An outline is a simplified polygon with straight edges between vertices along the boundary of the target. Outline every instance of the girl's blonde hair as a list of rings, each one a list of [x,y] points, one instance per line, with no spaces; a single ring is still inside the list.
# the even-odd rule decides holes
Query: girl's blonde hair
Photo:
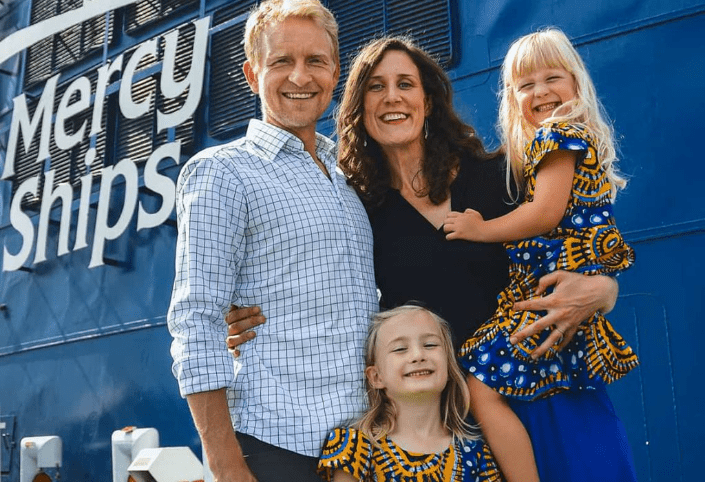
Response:
[[[618,171],[616,165],[617,161],[614,132],[604,108],[597,97],[594,85],[581,58],[567,37],[560,29],[548,28],[519,38],[511,45],[501,67],[501,84],[498,128],[502,143],[505,148],[508,167],[507,172],[507,190],[512,193],[511,177],[512,173],[520,193],[524,186],[523,172],[524,152],[526,144],[534,138],[536,128],[526,121],[516,100],[515,91],[519,77],[529,74],[540,68],[561,68],[573,75],[576,86],[576,98],[555,110],[554,115],[542,123],[566,122],[583,126],[593,134],[600,163],[605,170],[612,187],[611,194],[613,200],[618,190],[626,186],[626,180]]]
[[[387,320],[400,315],[415,312],[426,312],[437,322],[441,332],[443,349],[447,356],[448,376],[448,381],[442,393],[441,402],[441,417],[444,424],[457,439],[475,439],[479,436],[473,432],[473,427],[464,420],[469,410],[470,395],[463,375],[455,359],[455,355],[450,328],[446,321],[426,308],[412,304],[408,304],[396,308],[378,313],[372,319],[365,349],[365,359],[366,367],[374,366],[376,362],[375,356],[379,331],[381,327]],[[354,426],[368,436],[375,444],[394,429],[396,421],[396,409],[394,403],[386,394],[385,390],[372,387],[367,376],[365,382],[369,407],[367,412],[363,416]]]

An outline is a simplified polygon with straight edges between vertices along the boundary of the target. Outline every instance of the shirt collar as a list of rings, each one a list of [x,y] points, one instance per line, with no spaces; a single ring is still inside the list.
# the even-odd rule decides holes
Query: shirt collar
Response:
[[[265,153],[268,158],[273,159],[279,155],[282,150],[288,150],[292,152],[301,152],[304,148],[303,142],[293,134],[285,130],[273,125],[262,121],[258,119],[251,119],[248,126],[246,138],[255,144]],[[329,138],[317,132],[316,135],[316,154],[326,165],[328,169],[335,168],[335,154],[336,144]]]

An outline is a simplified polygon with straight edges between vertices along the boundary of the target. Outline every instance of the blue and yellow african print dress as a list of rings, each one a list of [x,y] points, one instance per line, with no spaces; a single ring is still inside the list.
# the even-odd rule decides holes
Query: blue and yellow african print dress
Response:
[[[437,454],[418,454],[405,451],[385,436],[376,447],[365,434],[353,428],[338,428],[331,432],[324,445],[318,467],[319,474],[329,481],[333,480],[333,475],[336,470],[341,470],[361,481],[378,482],[472,482],[502,481],[500,473],[488,448],[482,440],[454,440],[445,452]]]
[[[533,141],[526,146],[524,175],[526,182],[526,203],[533,199],[538,165],[545,155],[556,150],[570,150],[580,152],[573,180],[571,197],[564,216],[558,227],[548,234],[505,244],[510,260],[510,285],[498,295],[499,306],[493,317],[482,325],[462,346],[459,353],[459,363],[482,382],[504,395],[521,400],[532,400],[571,388],[594,388],[596,383],[611,383],[626,374],[638,364],[636,355],[600,312],[581,324],[575,336],[561,352],[551,349],[536,361],[530,358],[531,352],[545,340],[551,330],[546,330],[515,345],[509,343],[509,337],[537,320],[543,313],[513,311],[513,302],[533,298],[540,277],[556,270],[567,270],[590,275],[605,274],[614,275],[632,265],[634,261],[634,252],[624,241],[614,222],[611,203],[611,185],[599,163],[593,135],[582,127],[562,123],[539,128]]]

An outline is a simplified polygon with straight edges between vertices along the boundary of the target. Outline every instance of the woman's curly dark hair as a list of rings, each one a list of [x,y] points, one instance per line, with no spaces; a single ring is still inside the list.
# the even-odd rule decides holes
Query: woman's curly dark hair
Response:
[[[373,209],[382,203],[390,187],[391,180],[389,168],[379,144],[367,135],[364,125],[364,97],[368,81],[373,71],[388,51],[392,50],[404,52],[410,57],[419,70],[424,91],[431,104],[431,113],[427,116],[428,126],[428,136],[424,140],[424,157],[420,174],[425,182],[425,189],[417,194],[421,196],[428,195],[432,203],[438,205],[448,198],[450,185],[462,157],[469,155],[482,160],[490,157],[473,127],[461,121],[452,106],[452,84],[441,66],[408,36],[393,36],[373,40],[362,48],[352,63],[337,114],[337,125],[339,148],[339,165],[367,207]]]

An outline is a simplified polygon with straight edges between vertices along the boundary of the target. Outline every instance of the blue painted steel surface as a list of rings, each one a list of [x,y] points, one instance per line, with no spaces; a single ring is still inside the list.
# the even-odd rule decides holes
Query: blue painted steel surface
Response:
[[[637,265],[620,278],[621,294],[617,307],[610,318],[641,356],[641,367],[609,389],[626,427],[635,453],[639,481],[700,480],[699,462],[705,447],[705,392],[700,381],[705,356],[699,346],[705,291],[701,276],[705,267],[701,252],[705,243],[705,207],[701,199],[700,154],[695,146],[701,140],[705,102],[705,3],[698,1],[659,1],[615,0],[608,2],[457,1],[452,3],[458,27],[455,40],[455,60],[450,72],[456,91],[456,106],[476,126],[489,144],[497,145],[494,131],[498,67],[512,39],[545,25],[558,25],[575,41],[593,76],[598,92],[614,122],[621,143],[622,169],[632,180],[615,205],[618,223],[637,250]],[[133,222],[127,233],[109,244],[106,256],[117,263],[88,270],[88,249],[32,266],[32,271],[0,272],[0,318],[0,420],[13,420],[13,437],[2,437],[2,481],[16,481],[19,471],[19,441],[22,437],[55,434],[64,439],[63,479],[73,481],[110,481],[110,436],[113,431],[128,425],[158,428],[162,446],[189,445],[200,455],[198,440],[185,403],[179,396],[170,370],[169,337],[164,322],[172,283],[175,229],[169,224],[137,233]],[[10,182],[0,182],[0,243],[16,252],[16,234],[9,223]],[[16,78],[0,73],[0,132],[7,131],[12,97],[19,93]],[[0,20],[1,37],[28,20],[29,1],[11,2]],[[56,231],[50,238],[48,253],[56,253]],[[199,131],[200,146],[216,142]],[[172,163],[164,170],[174,179],[179,168]],[[140,40],[154,35],[140,31]],[[124,37],[119,41],[127,45],[134,41]]]

